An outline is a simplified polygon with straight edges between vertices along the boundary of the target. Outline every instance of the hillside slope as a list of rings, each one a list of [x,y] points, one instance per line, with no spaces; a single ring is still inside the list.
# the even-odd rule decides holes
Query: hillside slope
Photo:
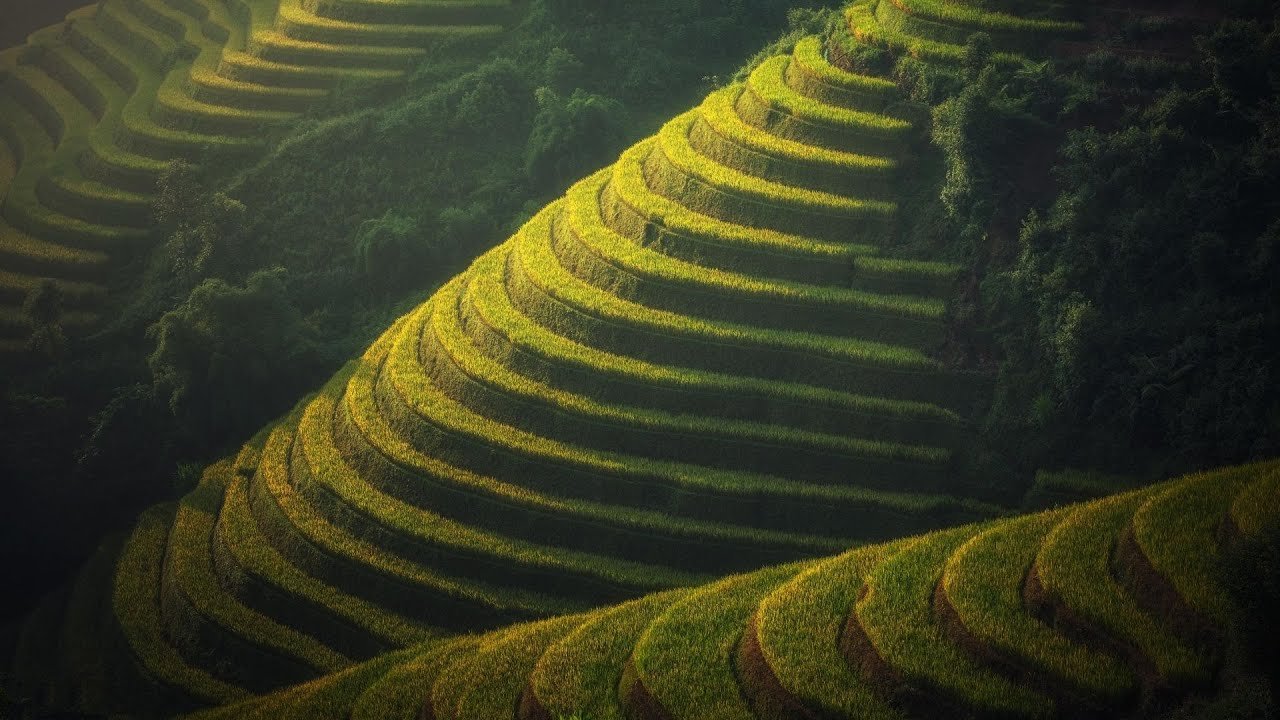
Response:
[[[395,325],[319,393],[232,458],[208,468],[200,488],[179,503],[150,510],[124,544],[109,587],[89,576],[30,620],[16,660],[30,693],[51,705],[161,710],[231,702],[424,640],[572,613],[745,570],[986,518],[1002,512],[965,471],[970,416],[985,403],[989,378],[948,368],[931,354],[941,342],[956,265],[884,257],[923,137],[922,108],[903,102],[896,84],[834,64],[824,38],[812,37],[759,64],[745,81],[719,90],[557,200]],[[985,13],[945,15],[935,3],[880,0],[851,5],[841,40],[880,43],[934,62],[957,62],[964,50],[955,39],[993,24],[1047,38],[1079,36],[1082,24]],[[52,661],[36,640],[70,627],[95,627],[95,650],[72,653],[76,632]],[[529,639],[520,636],[484,652],[486,662],[508,663]],[[575,620],[530,628],[530,638],[550,638]],[[1024,43],[1002,43],[999,58],[1016,62]],[[1020,712],[1040,702],[1014,692]]]
[[[108,287],[123,281],[111,271],[148,247],[150,205],[160,174],[170,160],[183,159],[199,164],[222,158],[248,158],[261,150],[264,135],[321,103],[337,83],[394,81],[435,47],[485,47],[496,40],[513,13],[508,0],[448,0],[440,2],[363,2],[356,0],[111,0],[71,13],[64,23],[33,33],[26,45],[0,52],[0,326],[0,351],[22,349],[30,327],[20,308],[26,295],[46,278],[59,282],[68,308],[60,323],[70,330],[95,323]]]
[[[1280,522],[1280,464],[1274,461],[1190,476],[1102,500],[855,549],[838,556],[734,576],[700,588],[663,593],[595,612],[426,644],[259,700],[192,716],[201,720],[228,718],[433,718],[437,720],[580,717],[595,720],[677,718],[1129,717],[1172,706],[1189,692],[1211,692],[1224,681],[1219,672],[1229,651],[1233,607],[1220,575],[1221,556]]]

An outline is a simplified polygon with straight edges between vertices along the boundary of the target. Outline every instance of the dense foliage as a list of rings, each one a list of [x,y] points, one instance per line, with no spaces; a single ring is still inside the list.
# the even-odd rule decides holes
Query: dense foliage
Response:
[[[950,349],[957,361],[999,369],[999,384],[985,434],[1008,461],[1023,468],[1075,465],[1153,476],[1272,455],[1280,450],[1280,394],[1275,383],[1280,342],[1280,307],[1275,305],[1280,209],[1274,190],[1280,177],[1280,37],[1274,27],[1257,20],[1227,19],[1185,59],[1099,53],[1080,59],[1002,69],[982,61],[985,43],[979,35],[969,39],[969,66],[962,81],[934,73],[914,79],[915,87],[946,98],[934,107],[933,139],[947,162],[941,198],[959,241],[954,248],[972,267],[972,283],[954,309],[957,342]],[[1035,168],[1055,166],[1052,175]]]
[[[207,462],[287,409],[388,324],[582,175],[615,159],[618,151],[703,95],[708,77],[731,74],[740,60],[785,28],[788,3],[781,0],[721,0],[614,3],[537,0],[492,57],[478,66],[465,47],[441,48],[401,87],[348,88],[246,170],[241,159],[195,169],[178,163],[162,179],[156,217],[157,251],[138,261],[141,283],[117,289],[113,321],[91,339],[68,339],[59,324],[60,312],[55,291],[42,290],[30,303],[40,345],[20,372],[4,375],[0,424],[9,429],[0,450],[0,470],[14,485],[3,518],[5,552],[16,582],[36,592],[47,583],[22,579],[57,576],[109,527],[125,525],[140,506],[186,482],[179,468]],[[41,546],[39,568],[26,555],[31,546]],[[31,600],[24,593],[5,599],[16,608]]]

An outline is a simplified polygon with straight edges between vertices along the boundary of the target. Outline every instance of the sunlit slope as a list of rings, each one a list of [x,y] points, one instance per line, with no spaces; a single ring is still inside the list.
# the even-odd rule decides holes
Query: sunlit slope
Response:
[[[113,267],[148,245],[149,204],[160,172],[168,161],[182,158],[198,164],[216,154],[247,154],[259,147],[263,130],[293,120],[325,98],[337,81],[393,81],[443,39],[462,38],[468,46],[483,47],[496,40],[512,12],[508,0],[415,0],[368,2],[364,0],[109,0],[70,14],[65,23],[33,33],[26,45],[0,53],[0,333],[0,348],[20,347],[28,329],[19,311],[25,294],[44,277],[62,282],[72,313],[63,321],[70,327],[93,323]]]
[[[1131,717],[1195,691],[1211,691],[1226,647],[1231,610],[1228,592],[1217,582],[1219,557],[1280,520],[1280,464],[1273,461],[1180,478],[1139,491],[1029,516],[1000,520],[856,549],[828,559],[775,567],[696,588],[658,594],[603,610],[503,629],[478,637],[441,641],[257,700],[200,714],[200,720],[231,718],[540,719],[572,716],[604,720],[628,718],[752,718]]]
[[[471,652],[451,635],[596,608],[742,571],[994,516],[1001,510],[981,497],[982,480],[962,473],[972,413],[985,402],[987,378],[947,368],[931,356],[943,336],[945,306],[958,268],[926,259],[892,260],[880,252],[898,228],[904,172],[925,142],[920,109],[906,106],[892,82],[839,69],[816,36],[759,66],[745,82],[718,90],[538,213],[509,241],[492,250],[397,323],[314,397],[231,460],[208,468],[201,488],[173,508],[152,509],[125,543],[108,597],[119,641],[101,655],[114,665],[121,646],[153,690],[152,708],[221,704],[434,637],[438,654]],[[463,697],[478,682],[569,626],[561,622],[481,651],[486,662],[469,675],[450,675],[444,697]],[[108,707],[141,707],[145,693],[133,690]],[[630,615],[638,632],[648,619]]]

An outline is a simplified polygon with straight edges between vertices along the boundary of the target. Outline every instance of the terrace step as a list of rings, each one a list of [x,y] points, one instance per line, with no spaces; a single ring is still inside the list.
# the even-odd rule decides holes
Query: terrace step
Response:
[[[511,369],[563,390],[587,394],[603,402],[636,405],[666,412],[742,420],[767,418],[772,422],[794,428],[910,443],[930,442],[948,446],[963,438],[967,432],[959,416],[936,406],[858,395],[793,383],[707,372],[642,361],[604,351],[560,336],[516,309],[502,281],[503,256],[493,253],[475,261],[460,308],[463,330],[473,343],[490,355],[501,356]]]
[[[628,563],[606,555],[573,552],[561,547],[546,546],[484,531],[437,514],[443,503],[433,502],[430,510],[381,492],[387,480],[368,463],[360,472],[346,463],[330,434],[335,402],[326,393],[318,396],[304,412],[295,446],[294,464],[308,469],[298,484],[300,492],[351,532],[405,557],[433,566],[451,574],[549,592],[562,592],[572,586],[574,595],[597,603],[700,580],[705,576],[675,573],[648,564]],[[451,470],[440,468],[442,475]]]
[[[386,611],[376,605],[341,591],[289,563],[275,548],[256,521],[250,502],[248,478],[238,475],[230,480],[213,536],[214,568],[222,585],[243,604],[313,637],[322,637],[336,650],[349,657],[367,659],[396,648],[419,643],[437,636],[439,631]]]
[[[504,587],[453,576],[389,553],[333,524],[290,486],[288,452],[293,440],[288,430],[276,429],[263,451],[263,460],[249,492],[254,515],[279,552],[297,567],[350,595],[361,598],[416,621],[442,627],[473,628],[561,613],[575,608],[563,600],[516,588]]]
[[[624,152],[614,167],[611,182],[601,200],[604,215],[622,234],[642,238],[646,246],[690,262],[747,273],[760,277],[774,277],[826,285],[844,285],[849,282],[856,258],[876,252],[871,245],[822,240],[739,224],[692,210],[650,188],[644,164],[653,147],[653,141],[643,141]]]
[[[1028,611],[1024,596],[1024,580],[1045,538],[1065,516],[1066,511],[1043,513],[1019,520],[1006,522],[972,536],[948,560],[935,601],[952,641],[966,649],[977,661],[993,666],[1010,678],[1040,690],[1066,706],[1102,712],[1107,708],[1126,707],[1136,699],[1137,678],[1118,657],[1091,649],[1048,627]]]
[[[745,695],[761,713],[776,712],[778,716],[823,717],[858,717],[873,720],[901,720],[902,715],[889,704],[875,686],[860,674],[845,641],[852,616],[849,610],[864,592],[867,575],[877,566],[903,548],[901,542],[855,549],[812,565],[769,591],[759,602],[746,625],[735,655]]]
[[[0,270],[0,302],[13,306],[20,306],[25,300],[29,293],[38,287],[43,282],[52,278],[11,272],[7,270]],[[64,306],[71,309],[86,310],[102,301],[106,293],[105,287],[92,283],[54,280],[62,294]]]
[[[181,501],[170,535],[161,585],[161,610],[169,640],[190,665],[206,667],[212,676],[255,692],[295,683],[344,668],[351,661],[319,640],[280,623],[244,605],[222,587],[215,569],[211,540],[229,469],[225,462],[207,469],[199,487]]]
[[[863,668],[877,667],[879,672],[862,671],[868,681],[878,674],[903,679],[911,688],[897,688],[881,680],[877,689],[918,714],[923,708],[944,706],[951,712],[971,712],[983,717],[1046,718],[1054,716],[1055,706],[1050,699],[991,671],[989,667],[975,662],[948,638],[933,610],[934,598],[946,559],[975,533],[972,527],[920,537],[873,569],[866,577],[866,592],[856,605],[854,620],[867,642],[860,659]]]
[[[1150,488],[1115,496],[1080,507],[1070,512],[1045,539],[1037,555],[1028,585],[1033,607],[1084,641],[1111,651],[1124,653],[1145,680],[1173,687],[1201,687],[1209,681],[1210,669],[1207,662],[1184,643],[1167,627],[1147,613],[1113,574],[1109,560],[1111,548],[1117,544],[1134,513],[1153,492]]]
[[[900,92],[896,84],[887,79],[869,75],[852,73],[837,67],[831,62],[823,39],[818,36],[809,36],[797,43],[787,66],[785,77],[787,85],[806,97],[825,104],[874,113],[881,113],[891,104],[900,99]]]
[[[424,360],[435,365],[434,377],[445,392],[479,413],[543,437],[569,443],[581,449],[596,448],[611,455],[615,453],[690,463],[705,467],[780,473],[775,481],[781,493],[793,492],[796,497],[830,493],[829,501],[838,502],[829,480],[855,471],[863,475],[863,487],[878,487],[883,472],[883,489],[909,487],[919,492],[930,486],[931,472],[941,472],[950,454],[941,449],[867,442],[859,439],[797,431],[775,425],[707,419],[696,416],[675,416],[646,409],[601,403],[592,398],[546,387],[541,382],[513,373],[484,355],[462,337],[451,308],[433,315],[433,336],[424,342]],[[751,484],[744,475],[736,486],[744,489]],[[788,500],[777,498],[781,510]]]
[[[689,133],[699,117],[696,110],[678,117],[663,127],[645,165],[649,181],[654,190],[698,212],[730,221],[825,239],[875,243],[886,236],[892,226],[897,207],[892,202],[849,197],[795,187],[745,174],[718,163],[697,151],[691,144]]]
[[[254,33],[248,48],[248,53],[270,63],[319,66],[328,68],[349,67],[370,70],[387,70],[402,71],[408,68],[410,64],[424,56],[426,51],[418,48],[351,45],[296,39],[276,30]]]
[[[276,19],[276,29],[283,35],[298,41],[335,44],[363,48],[383,47],[392,48],[429,46],[444,40],[472,41],[496,36],[504,30],[500,25],[438,23],[427,24],[409,23],[373,23],[347,20],[313,14],[304,7],[315,3],[304,0],[281,0]]]
[[[296,88],[242,81],[225,77],[215,71],[193,67],[188,79],[188,92],[193,100],[214,105],[239,107],[249,110],[271,111],[297,113],[304,111],[327,96],[327,90],[315,88]]]
[[[699,108],[698,118],[690,128],[690,144],[701,153],[734,170],[794,187],[830,193],[878,199],[889,199],[895,196],[894,180],[897,164],[893,159],[832,150],[775,135],[758,126],[747,123],[738,113],[739,98],[747,90],[742,86],[732,86],[710,94]]]
[[[84,281],[102,277],[109,262],[105,253],[69,247],[36,238],[12,226],[0,217],[0,263],[12,273],[29,275],[68,278],[74,281]]]
[[[948,373],[919,351],[886,344],[796,332],[768,330],[735,324],[704,321],[640,306],[583,283],[560,264],[551,245],[551,223],[561,207],[557,202],[530,221],[515,237],[507,270],[507,288],[520,311],[565,337],[609,351],[638,359],[716,372],[726,372],[779,380],[805,380],[821,386],[885,395],[904,400],[932,402],[954,408],[966,408],[981,379]]]
[[[724,720],[754,720],[755,714],[742,695],[735,671],[734,649],[750,616],[761,599],[771,590],[805,569],[805,564],[797,563],[730,578],[695,590],[670,606],[648,625],[634,646],[619,689],[630,713],[645,717],[713,717]]]
[[[913,131],[912,122],[902,117],[853,109],[840,105],[832,105],[802,94],[787,82],[787,69],[792,61],[791,57],[775,56],[761,64],[750,73],[736,105],[739,113],[746,122],[768,130],[781,137],[829,149],[875,156],[895,155],[903,150]]]
[[[377,69],[312,65],[270,60],[255,54],[240,51],[226,50],[223,55],[217,71],[218,75],[230,80],[296,89],[327,90],[342,79],[373,82],[391,80],[399,77],[403,72],[398,69]]]
[[[650,595],[601,612],[584,621],[561,639],[547,647],[529,674],[528,681],[521,695],[519,718],[569,716],[575,713],[600,720],[623,720],[624,710],[617,686],[635,643],[648,626],[664,611],[687,596],[687,591],[680,590]]]
[[[580,278],[618,296],[652,308],[730,322],[773,328],[854,337],[928,349],[942,341],[944,302],[905,295],[886,295],[849,289],[757,278],[749,275],[698,266],[644,248],[607,225],[600,204],[601,195],[609,180],[609,172],[602,172],[570,188],[553,240],[558,258]]]
[[[144,511],[124,548],[117,565],[113,595],[114,613],[127,648],[146,676],[152,679],[150,686],[139,688],[146,694],[135,694],[131,699],[135,708],[149,708],[163,712],[191,710],[203,705],[231,703],[249,697],[250,693],[244,688],[221,681],[201,669],[189,665],[167,639],[161,616],[159,595],[168,532],[177,509],[175,505],[160,505]]]
[[[377,381],[383,349],[351,378],[339,425],[346,425],[338,443],[360,440],[401,466],[397,485],[404,488],[422,485],[422,478],[442,480],[449,484],[463,483],[466,492],[490,505],[483,516],[472,511],[473,522],[520,529],[530,539],[541,542],[555,537],[557,544],[647,563],[669,564],[675,561],[686,570],[703,571],[742,561],[736,557],[744,549],[770,556],[786,557],[843,544],[844,540],[743,527],[739,525],[671,517],[668,511],[636,508],[598,501],[607,478],[571,472],[563,450],[474,413],[444,396],[428,381],[397,377],[400,389]],[[506,474],[492,463],[517,460],[523,474],[538,470],[538,476],[526,476],[519,487],[493,479]],[[507,455],[513,451],[553,454],[552,465],[539,465]],[[379,385],[400,397],[401,409],[380,405],[392,415],[390,422],[380,413],[377,398],[391,399],[391,394],[375,389]],[[470,473],[439,477],[437,460],[462,464]],[[394,428],[404,412],[411,412],[412,431],[403,436]],[[627,487],[634,493],[646,492],[645,485],[625,486],[614,481],[618,488]],[[415,448],[432,448],[436,457],[429,458]],[[401,343],[399,352],[411,351],[412,344]],[[495,439],[505,444],[495,449]]]
[[[761,717],[855,717],[884,720],[939,716],[954,709],[937,702],[912,706],[909,695],[937,699],[942,681],[972,699],[986,700],[985,718],[998,706],[1017,711],[1016,701],[1034,696],[1019,682],[1011,695],[978,697],[1003,681],[999,662],[978,658],[937,623],[949,622],[943,614],[933,618],[939,592],[994,593],[999,614],[1031,633],[1024,648],[1065,627],[1016,617],[1026,612],[1016,598],[1017,568],[1030,563],[1040,540],[1063,543],[1063,525],[1080,527],[1078,513],[1084,509],[1090,521],[1109,518],[1107,533],[1121,532],[1145,506],[1143,523],[1185,539],[1193,554],[1178,556],[1198,566],[1218,552],[1204,544],[1202,529],[1280,483],[1280,463],[1273,461],[1168,481],[1150,489],[1062,509],[859,548],[822,560],[763,569],[696,588],[657,594],[591,613],[520,625],[391,654],[324,679],[239,705],[202,713],[198,720],[339,717],[367,720],[389,717],[544,719],[573,712],[604,720],[706,717],[748,720]],[[1144,710],[1107,702],[1092,707],[1072,705],[1061,708],[1068,717],[1129,716]],[[1108,565],[1110,548],[1079,535],[1091,564]],[[917,679],[898,674],[916,662],[934,666],[934,671]],[[1266,523],[1280,519],[1280,504],[1270,501],[1257,519]],[[1206,511],[1205,520],[1189,533],[1181,532],[1182,521]],[[1084,657],[1072,639],[1052,640],[1078,660]],[[1041,659],[1065,669],[1075,661],[1043,655]],[[1122,671],[1130,669],[1104,653],[1095,657]],[[906,643],[876,646],[870,642],[892,637]],[[1160,627],[1169,616],[1147,615],[1152,626]],[[900,612],[880,613],[876,606],[901,605]],[[895,660],[894,674],[883,673],[888,658]],[[863,625],[875,614],[884,622]],[[1038,700],[1024,710],[1045,706]]]
[[[468,657],[450,664],[448,671],[437,676],[431,688],[430,707],[435,717],[447,717],[456,720],[488,720],[508,715],[517,704],[530,672],[545,649],[572,631],[590,616],[573,615],[529,624],[493,634]]]
[[[302,10],[320,17],[357,23],[407,24],[412,25],[500,25],[509,22],[513,15],[509,0],[301,0],[300,6]]]

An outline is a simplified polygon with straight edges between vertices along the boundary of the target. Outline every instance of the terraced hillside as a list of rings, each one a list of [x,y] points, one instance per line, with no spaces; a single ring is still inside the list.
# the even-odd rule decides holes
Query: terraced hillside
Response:
[[[227,703],[423,641],[550,616],[570,617],[482,648],[486,663],[510,663],[581,622],[590,608],[709,581],[712,577],[991,517],[1001,508],[980,499],[981,481],[963,473],[969,418],[985,401],[987,378],[950,369],[934,358],[956,267],[938,261],[889,259],[880,250],[898,226],[902,176],[924,141],[921,109],[903,102],[894,83],[838,67],[820,37],[759,65],[745,82],[719,90],[574,188],[395,325],[321,391],[238,455],[207,470],[201,488],[175,506],[152,508],[124,543],[109,586],[86,577],[27,624],[17,658],[24,686],[52,705],[161,709]],[[850,12],[852,35],[891,44],[913,37],[933,49],[961,47],[883,24],[860,2]],[[794,565],[741,582],[745,605],[723,608],[725,629],[773,584],[806,566]],[[93,652],[53,652],[38,641],[71,626],[100,628]],[[495,671],[483,664],[474,675],[450,674],[444,697],[464,697],[467,683]],[[658,671],[639,656],[628,678]],[[465,640],[437,646],[441,654],[467,651]],[[656,599],[619,613],[658,612]],[[649,620],[644,613],[627,617],[638,634]]]
[[[170,160],[182,158],[198,164],[217,156],[249,156],[260,148],[265,130],[295,119],[324,99],[338,82],[391,82],[446,39],[462,39],[467,46],[484,47],[496,41],[513,12],[509,0],[108,0],[70,14],[65,23],[34,33],[27,44],[0,53],[0,326],[0,351],[21,348],[29,329],[20,309],[25,295],[45,277],[61,283],[70,311],[62,321],[70,329],[95,323],[114,269],[149,244],[149,208],[159,174]]]
[[[1124,494],[1037,514],[951,529],[860,548],[826,559],[778,566],[699,587],[656,594],[611,608],[498,630],[489,634],[434,641],[265,698],[192,716],[201,720],[228,718],[433,718],[437,720],[580,717],[601,720],[628,718],[731,718],[1126,717],[1169,706],[1188,693],[1212,691],[1230,642],[1231,601],[1217,574],[1220,555],[1280,522],[1280,463],[1273,461],[1190,476]]]

